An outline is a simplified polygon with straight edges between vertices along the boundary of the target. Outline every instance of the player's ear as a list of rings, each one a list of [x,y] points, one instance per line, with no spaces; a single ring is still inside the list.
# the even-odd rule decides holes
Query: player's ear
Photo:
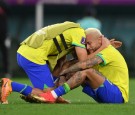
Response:
[[[103,36],[101,35],[98,39],[98,40],[101,45],[102,41]]]

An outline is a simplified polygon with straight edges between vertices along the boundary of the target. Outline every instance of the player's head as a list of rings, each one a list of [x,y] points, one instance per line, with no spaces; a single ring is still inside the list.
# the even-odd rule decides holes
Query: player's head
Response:
[[[92,53],[96,51],[98,49],[99,49],[102,43],[102,39],[100,39],[104,36],[102,34],[98,29],[94,28],[89,28],[85,30],[86,38],[86,46],[88,53]]]

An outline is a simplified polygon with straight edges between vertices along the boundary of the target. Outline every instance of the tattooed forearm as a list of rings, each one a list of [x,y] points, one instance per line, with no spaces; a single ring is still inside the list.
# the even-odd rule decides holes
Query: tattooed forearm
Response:
[[[76,76],[75,81],[78,86],[79,84],[80,86],[80,84],[82,81],[82,75],[80,71],[76,73],[77,78]]]
[[[66,68],[63,72],[62,71],[60,75],[62,75],[72,72],[74,72],[82,70],[87,69],[96,65],[102,62],[102,59],[100,57],[96,56],[92,57],[94,58],[90,58],[84,61],[76,63],[76,64],[72,66],[67,69]]]
[[[86,65],[85,69],[92,67],[102,62],[102,59],[98,56],[94,56],[94,57],[86,60]]]
[[[71,72],[75,72],[81,70],[83,68],[80,67],[80,63],[81,62],[77,63],[70,67],[64,70],[60,73],[60,75],[64,75]]]

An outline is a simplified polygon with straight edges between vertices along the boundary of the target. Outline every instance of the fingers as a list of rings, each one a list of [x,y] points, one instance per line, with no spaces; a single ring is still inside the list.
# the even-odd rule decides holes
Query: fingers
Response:
[[[113,38],[109,41],[111,42],[115,41],[115,38]]]
[[[115,43],[115,48],[118,48],[122,46],[122,42],[118,41],[115,41],[114,45]]]

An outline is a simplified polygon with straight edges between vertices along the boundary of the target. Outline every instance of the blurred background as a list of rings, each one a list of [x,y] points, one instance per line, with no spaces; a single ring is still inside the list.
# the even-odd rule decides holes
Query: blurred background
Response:
[[[0,0],[0,37],[1,41],[0,48],[1,49],[0,54],[0,74],[3,78],[3,75],[10,77],[23,76],[24,72],[21,70],[17,64],[16,57],[16,52],[19,46],[20,42],[37,30],[43,27],[51,24],[58,23],[66,21],[72,21],[80,23],[84,28],[90,27],[94,27],[99,28],[104,35],[110,39],[115,38],[123,42],[122,47],[118,49],[124,56],[129,68],[130,77],[135,77],[135,51],[135,0]],[[4,45],[3,47],[2,42]]]

